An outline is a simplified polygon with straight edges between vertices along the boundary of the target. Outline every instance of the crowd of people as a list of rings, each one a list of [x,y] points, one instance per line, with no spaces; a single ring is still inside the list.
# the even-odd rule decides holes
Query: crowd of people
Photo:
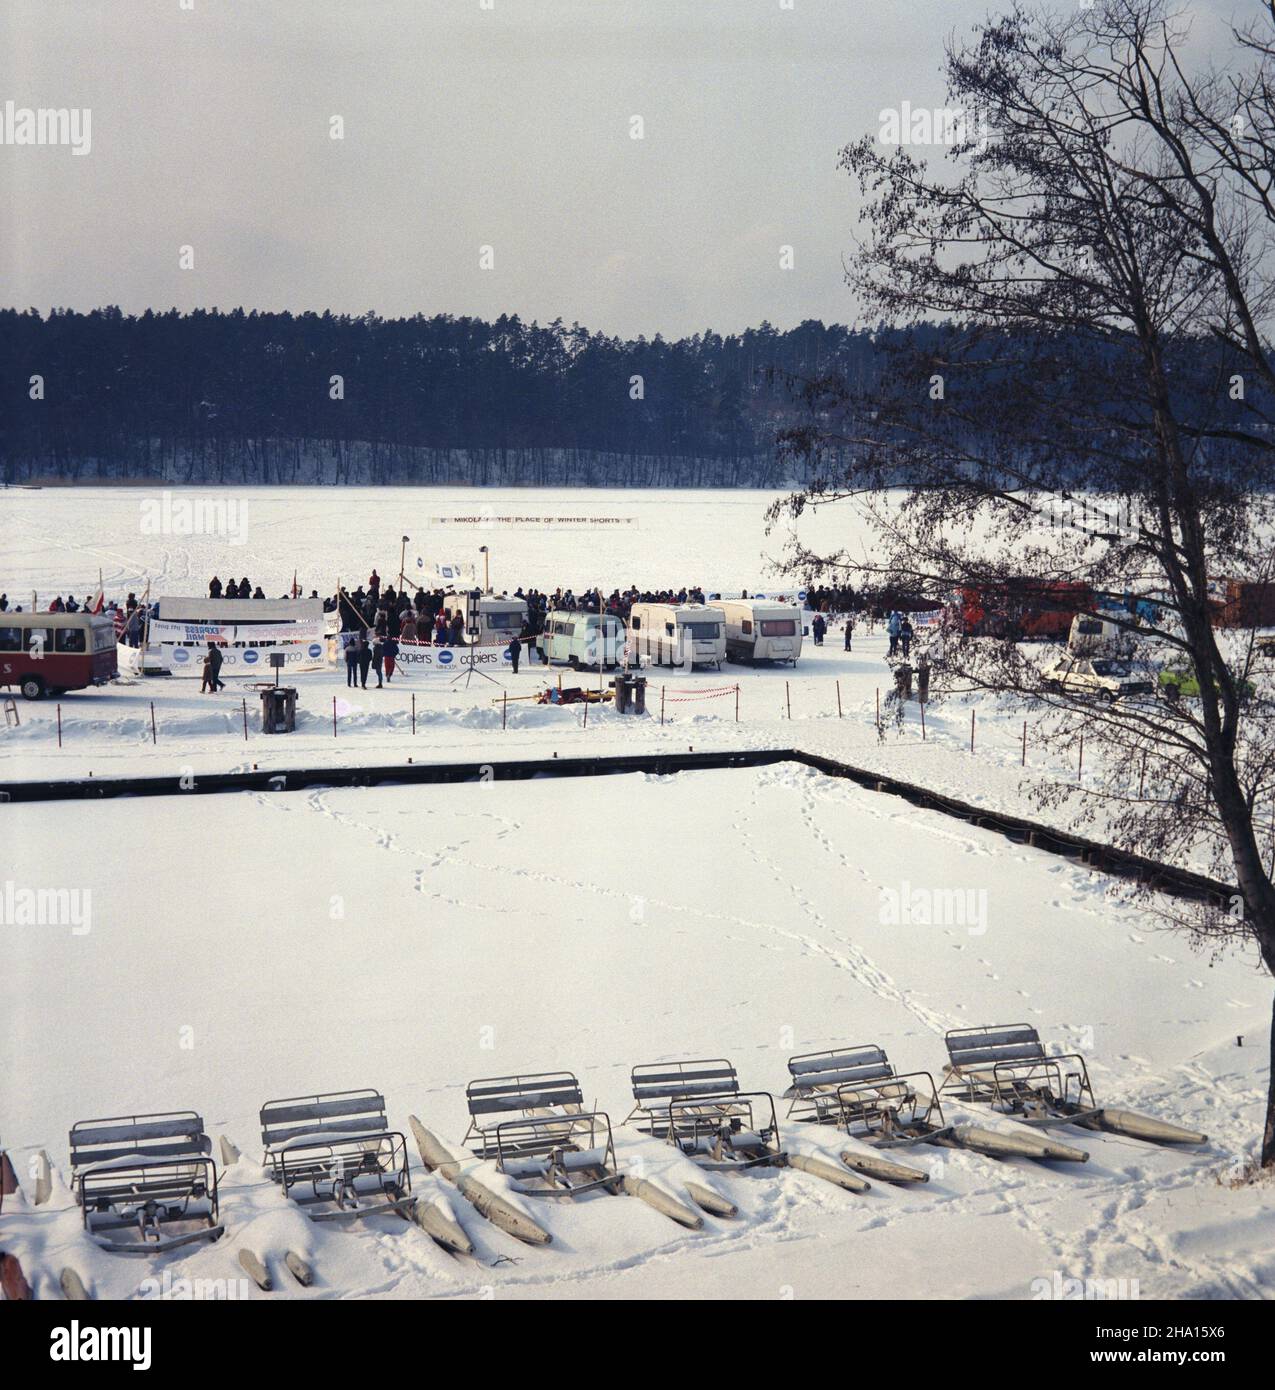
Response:
[[[118,642],[137,648],[143,639],[146,617],[153,614],[154,606],[138,600],[135,593],[130,592],[123,603],[112,600],[107,601],[100,593],[96,598],[87,595],[82,605],[69,593],[65,599],[59,594],[42,611],[50,613],[101,613],[113,619]],[[0,598],[0,612],[22,613],[24,609],[20,603],[11,607],[7,593],[1,593]]]
[[[366,583],[322,599],[324,612],[339,612],[348,686],[367,689],[369,675],[375,676],[377,689],[393,680],[402,642],[443,647],[467,646],[465,598],[450,589],[429,589],[400,579],[400,588],[384,582],[374,568]],[[507,596],[525,601],[528,615],[519,633],[510,635],[509,650],[515,672],[523,645],[532,653],[550,612],[609,613],[627,624],[636,603],[706,603],[722,597],[698,586],[645,590],[633,585],[606,594],[599,587],[580,591],[559,587],[550,592],[520,586]],[[816,586],[806,591],[805,606],[814,613],[810,629],[815,646],[822,646],[832,617],[844,615],[844,650],[851,651],[856,614],[866,613],[885,623],[889,639],[888,659],[909,656],[914,629],[906,613],[867,599],[849,586]],[[159,603],[149,603],[130,591],[123,603],[87,595],[82,605],[71,595],[54,597],[47,612],[104,612],[113,618],[119,642],[137,648],[145,639],[147,618],[159,617]],[[215,575],[208,584],[209,599],[266,599],[265,590],[245,577],[223,581]],[[214,692],[224,687],[219,674],[223,658],[212,641],[204,662],[204,689]],[[294,581],[291,591],[280,598],[297,599],[302,593]],[[0,612],[9,611],[8,594],[0,594]],[[311,589],[309,599],[320,599],[317,589]]]

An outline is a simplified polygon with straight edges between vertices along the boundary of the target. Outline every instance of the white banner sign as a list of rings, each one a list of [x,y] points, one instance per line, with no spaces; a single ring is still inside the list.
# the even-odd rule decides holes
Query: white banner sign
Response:
[[[404,642],[399,647],[396,662],[407,671],[413,673],[454,675],[470,668],[489,674],[497,674],[503,668],[513,669],[506,647],[461,648],[433,647]]]
[[[326,624],[323,617],[291,623],[255,624],[237,624],[186,622],[152,620],[149,626],[149,640],[152,644],[185,643],[196,642],[206,646],[209,639],[222,643],[275,642],[309,643],[321,640],[325,636]]]
[[[474,514],[429,517],[427,521],[430,527],[449,528],[474,527],[481,529],[527,528],[539,530],[636,528],[639,524],[637,516],[555,515],[527,515],[513,514],[497,515],[488,510]]]
[[[218,647],[223,657],[221,676],[259,676],[268,679],[272,671],[270,655],[282,653],[285,659],[285,671],[292,672],[325,669],[328,665],[328,644],[325,639],[306,643],[280,643],[268,648],[244,647]],[[207,648],[164,644],[158,649],[173,676],[201,676]]]

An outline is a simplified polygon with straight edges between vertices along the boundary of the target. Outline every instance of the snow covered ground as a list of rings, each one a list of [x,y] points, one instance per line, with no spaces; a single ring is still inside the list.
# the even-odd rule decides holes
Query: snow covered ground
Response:
[[[1268,984],[1241,958],[1207,966],[1082,868],[786,764],[773,769],[473,786],[400,788],[114,803],[108,808],[74,803],[21,808],[45,881],[92,890],[90,928],[10,931],[5,954],[2,1048],[5,1135],[20,1170],[43,1147],[65,1176],[70,1123],[101,1114],[192,1107],[247,1154],[223,1176],[224,1240],[154,1265],[92,1251],[64,1186],[46,1210],[5,1209],[6,1241],[44,1281],[73,1262],[102,1294],[126,1295],[160,1268],[189,1279],[231,1278],[241,1246],[275,1257],[280,1296],[303,1292],[283,1276],[278,1257],[298,1245],[320,1272],[313,1294],[443,1294],[736,1295],[1031,1296],[1033,1279],[1135,1279],[1144,1297],[1269,1294],[1275,1283],[1275,1207],[1268,1190],[1218,1185],[1252,1141],[1261,1090]],[[405,1129],[409,1112],[456,1142],[465,1132],[464,1085],[473,1077],[568,1068],[616,1122],[627,1113],[632,1065],[684,1057],[729,1057],[746,1087],[783,1090],[788,1056],[840,1043],[881,1042],[901,1067],[940,1070],[946,1027],[1020,1020],[1089,1057],[1098,1096],[1209,1132],[1206,1150],[1163,1150],[1115,1137],[1067,1132],[1092,1158],[1075,1170],[930,1148],[907,1155],[932,1173],[924,1188],[850,1195],[793,1170],[716,1178],[742,1212],[688,1233],[632,1198],[602,1195],[532,1208],[556,1238],[547,1249],[524,1248],[489,1226],[453,1190],[450,1204],[479,1246],[475,1259],[450,1257],[397,1217],[379,1217],[351,1230],[312,1226],[285,1203],[259,1169],[257,1110],[267,1099],[370,1085],[386,1094],[391,1122]],[[890,925],[882,890],[982,891],[985,908],[964,925]]]
[[[438,1296],[1044,1297],[1069,1278],[1136,1281],[1141,1297],[1270,1296],[1275,1286],[1275,1190],[1226,1184],[1255,1146],[1268,1057],[1270,981],[1239,953],[1211,963],[1091,870],[790,764],[767,769],[575,780],[13,806],[5,811],[12,880],[87,892],[88,925],[0,926],[0,1137],[24,1180],[42,1148],[59,1174],[48,1207],[6,1197],[0,1226],[41,1295],[71,1263],[101,1297],[155,1293],[148,1279],[238,1280],[241,1247],[270,1260],[278,1296]],[[455,1143],[465,1132],[464,1085],[475,1076],[569,1068],[617,1124],[627,1113],[632,1065],[688,1057],[729,1057],[746,1088],[784,1089],[788,1056],[845,1043],[881,1042],[901,1069],[940,1070],[947,1027],[1020,1020],[1088,1058],[1098,1097],[1209,1132],[1206,1149],[1171,1150],[1072,1129],[1058,1134],[1092,1154],[1083,1167],[1004,1162],[940,1148],[911,1151],[931,1182],[853,1196],[796,1170],[713,1178],[741,1211],[687,1232],[630,1196],[527,1204],[555,1240],[542,1250],[506,1238],[413,1157],[414,1192],[447,1202],[477,1244],[475,1257],[452,1257],[396,1216],[339,1229],[309,1223],[262,1174],[257,1109],[269,1098],[369,1086],[385,1093],[393,1126],[413,1114]],[[801,746],[1007,809],[1024,811],[1020,710],[978,702],[976,752],[969,753],[970,704],[955,700],[877,732],[874,701],[889,685],[882,634],[859,631],[848,655],[836,631],[793,672],[734,668],[654,679],[647,720],[512,702],[504,730],[497,698],[543,688],[538,667],[496,686],[415,676],[384,690],[347,691],[343,673],[299,676],[301,727],[289,737],[244,736],[238,683],[214,698],[187,680],[150,681],[62,697],[63,748],[53,704],[19,702],[22,726],[5,731],[3,779],[304,766],[736,747]],[[767,586],[761,495],[247,492],[247,541],[141,533],[135,492],[0,492],[8,593],[91,592],[101,563],[108,592],[200,593],[212,572],[246,574],[275,594],[297,577],[306,589],[389,571],[404,528],[433,562],[491,545],[495,586],[703,582],[726,590]],[[223,1240],[140,1263],[91,1248],[65,1185],[70,1124],[93,1116],[190,1107],[245,1152],[222,1176]],[[481,503],[497,514],[638,517],[614,530],[428,528],[411,518],[476,513]],[[912,892],[972,894],[972,921],[893,926],[883,904]],[[617,1127],[620,1157],[676,1189],[679,1175]],[[280,1267],[286,1248],[312,1258],[319,1281],[306,1293]],[[1027,777],[1075,777],[1029,745]],[[838,1151],[832,1135],[787,1129],[784,1140]],[[837,539],[827,511],[811,523]]]

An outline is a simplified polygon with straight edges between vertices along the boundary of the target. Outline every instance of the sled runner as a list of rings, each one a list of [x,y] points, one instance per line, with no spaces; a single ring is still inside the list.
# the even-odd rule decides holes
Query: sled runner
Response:
[[[93,1119],[77,1123],[68,1135],[73,1185],[86,1230],[107,1250],[119,1253],[150,1253],[166,1251],[195,1241],[220,1238],[217,1173],[202,1118],[192,1111]]]
[[[971,1102],[985,1104],[1026,1124],[1038,1126],[1068,1124],[1155,1143],[1206,1143],[1206,1135],[1129,1111],[1097,1106],[1084,1058],[1079,1053],[1047,1055],[1035,1028],[1022,1023],[953,1030],[945,1034],[949,1060],[942,1089]]]
[[[923,1144],[968,1149],[992,1157],[1086,1162],[1088,1155],[1083,1151],[1032,1135],[1005,1134],[963,1123],[948,1123],[944,1117],[934,1079],[928,1071],[897,1074],[883,1048],[870,1044],[795,1056],[788,1061],[791,1083],[784,1096],[790,1101],[788,1116],[801,1121],[835,1125],[865,1143],[882,1150]],[[856,1152],[842,1153],[842,1162],[889,1181],[918,1181],[918,1176],[890,1175],[885,1167],[874,1173],[871,1162]]]
[[[500,1172],[514,1181],[517,1192],[543,1197],[574,1197],[600,1188],[616,1194],[623,1189],[623,1177],[618,1173],[609,1118],[604,1112],[585,1111],[581,1089],[575,1075],[565,1071],[516,1076],[481,1078],[470,1082],[466,1092],[470,1123],[463,1141],[478,1158],[494,1161]]]
[[[413,1201],[404,1134],[388,1130],[383,1096],[370,1089],[267,1101],[260,1112],[265,1165],[286,1194],[303,1207],[314,1221],[360,1218],[390,1211],[405,1213]]]

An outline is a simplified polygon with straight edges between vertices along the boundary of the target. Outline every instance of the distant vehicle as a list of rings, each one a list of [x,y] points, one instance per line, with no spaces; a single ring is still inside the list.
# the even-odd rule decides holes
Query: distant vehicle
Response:
[[[953,615],[960,630],[971,636],[989,636],[1015,641],[1035,639],[1062,640],[1067,638],[1074,615],[1093,606],[1093,592],[1084,583],[1068,581],[1040,582],[1025,579],[1011,579],[999,584],[963,587],[957,595]]]
[[[1233,579],[1226,582],[1225,600],[1215,609],[1214,621],[1217,626],[1247,628],[1257,628],[1275,626],[1275,583],[1238,581]]]
[[[601,615],[582,611],[554,610],[546,613],[543,629],[534,642],[540,657],[547,664],[566,663],[574,669],[586,668],[597,669],[600,657],[605,668],[617,667],[623,662],[626,631],[623,621],[614,614]]]
[[[723,600],[719,605],[724,615],[726,653],[728,660],[755,663],[761,661],[789,661],[795,666],[802,647],[802,613],[798,607],[769,600],[752,599],[748,600]]]
[[[1127,658],[1133,654],[1134,637],[1127,627],[1107,619],[1086,614],[1078,614],[1073,617],[1067,641],[1067,648],[1073,655],[1123,657]]]
[[[1129,696],[1150,694],[1154,691],[1151,681],[1137,674],[1131,661],[1114,658],[1093,658],[1067,653],[1042,670],[1042,679],[1046,690],[1058,693],[1089,695],[1112,702]]]
[[[118,676],[116,641],[113,617],[105,614],[77,613],[20,613],[0,612],[0,686],[18,686],[24,697],[31,700],[107,683]]]
[[[469,644],[482,646],[507,645],[522,632],[527,620],[528,608],[524,599],[484,594],[477,589],[464,595],[467,639]]]
[[[1183,663],[1179,662],[1164,668],[1159,672],[1159,684],[1169,694],[1174,697],[1198,698],[1201,693],[1197,675]],[[1242,699],[1249,699],[1256,693],[1255,687],[1251,681],[1244,679],[1239,682],[1239,692]]]
[[[635,657],[643,657],[658,665],[714,665],[719,669],[725,657],[725,615],[720,607],[700,604],[680,604],[639,603],[633,606],[630,615],[630,649]]]

